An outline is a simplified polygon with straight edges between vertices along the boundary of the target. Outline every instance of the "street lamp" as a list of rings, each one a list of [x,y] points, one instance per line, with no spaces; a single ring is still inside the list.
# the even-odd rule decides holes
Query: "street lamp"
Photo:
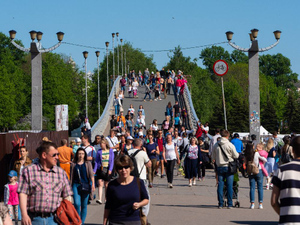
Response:
[[[275,37],[276,41],[275,43],[265,48],[258,48],[258,42],[256,39],[258,35],[258,29],[252,29],[250,34],[250,38],[251,44],[250,48],[242,48],[238,46],[231,42],[234,33],[230,31],[226,32],[227,39],[229,44],[234,48],[240,51],[248,52],[249,64],[248,62],[249,70],[249,120],[250,134],[255,134],[260,142],[260,123],[261,125],[260,116],[260,102],[259,79],[259,52],[267,51],[271,49],[276,46],[279,42],[281,31],[277,30],[273,32]]]
[[[122,77],[123,75],[123,39],[120,39],[121,45],[121,67],[122,67],[121,69],[122,73]]]
[[[124,50],[124,59],[125,57],[124,62],[124,73],[128,73],[126,71],[126,47]],[[128,74],[127,75],[128,77]]]
[[[117,40],[117,58],[118,64],[117,77],[119,74],[119,70],[120,72],[119,67],[119,32],[116,32]]]
[[[99,61],[100,51],[96,51],[95,53],[97,58],[97,62],[98,74],[97,79],[98,77],[98,118],[100,118],[100,88],[99,73]]]
[[[62,32],[57,32],[58,43],[52,47],[47,49],[42,49],[40,41],[41,41],[43,33],[39,31],[37,32],[33,30],[28,33],[30,33],[30,37],[32,41],[29,48],[25,48],[17,44],[14,40],[17,32],[14,30],[10,30],[9,33],[12,44],[17,48],[22,51],[31,53],[31,73],[32,85],[31,108],[31,112],[32,116],[31,121],[31,130],[42,130],[42,58],[41,53],[43,53],[52,51],[60,46],[63,39],[64,33]],[[37,39],[38,42],[33,41]]]
[[[112,40],[113,54],[113,80],[115,80],[115,66],[114,51],[114,41],[115,33],[112,33]]]
[[[86,105],[86,118],[88,118],[88,105],[87,90],[87,61],[88,53],[89,52],[85,51],[83,52],[83,56],[85,60],[85,89]]]
[[[109,78],[108,63],[108,50],[109,42],[105,42],[106,48],[106,52],[107,66],[107,99],[108,101],[109,93]]]

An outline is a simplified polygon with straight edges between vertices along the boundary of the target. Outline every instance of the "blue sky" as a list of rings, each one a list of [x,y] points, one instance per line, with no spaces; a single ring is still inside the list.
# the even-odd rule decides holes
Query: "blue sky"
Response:
[[[250,43],[248,33],[253,28],[259,29],[258,39],[260,48],[274,44],[275,40],[273,33],[277,29],[282,31],[281,41],[276,47],[263,54],[273,54],[280,53],[291,59],[292,71],[300,74],[299,51],[298,41],[300,30],[299,15],[300,1],[296,0],[283,1],[275,0],[254,0],[250,1],[242,0],[211,0],[207,1],[197,0],[154,0],[150,1],[140,0],[117,0],[113,1],[95,0],[61,0],[43,1],[1,0],[1,15],[0,13],[1,26],[0,31],[8,35],[8,31],[12,29],[17,31],[16,38],[21,40],[27,48],[30,43],[29,30],[41,30],[44,34],[42,41],[43,47],[50,47],[57,42],[56,31],[63,31],[65,35],[64,41],[72,43],[105,48],[105,41],[112,42],[111,33],[120,32],[120,38],[132,43],[133,47],[143,50],[150,50],[173,49],[177,46],[186,47],[198,46],[226,41],[225,32],[229,30],[234,32],[233,41],[242,47],[248,47]],[[93,70],[96,66],[95,49],[91,49],[63,44],[55,52],[70,55],[81,68],[84,62],[82,51],[89,50],[88,65],[88,70]],[[153,53],[155,63],[159,69],[169,61],[167,52]],[[193,58],[198,58],[202,48],[183,50],[184,55]],[[227,44],[221,44],[225,49],[231,52],[233,49]],[[100,60],[104,58],[104,51],[100,50]],[[197,61],[201,66],[201,59]]]

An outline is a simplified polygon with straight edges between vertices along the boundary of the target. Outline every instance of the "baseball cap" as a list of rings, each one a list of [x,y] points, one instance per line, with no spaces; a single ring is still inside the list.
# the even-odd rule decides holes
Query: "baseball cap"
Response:
[[[128,136],[127,139],[128,140],[133,140],[133,137],[132,136]]]
[[[143,136],[143,132],[138,132],[139,137],[140,136]]]
[[[81,143],[81,139],[80,138],[76,138],[75,141],[77,143]]]
[[[117,133],[116,136],[121,136],[121,133]]]
[[[11,170],[8,174],[8,176],[13,177],[17,176],[17,172],[13,170]]]

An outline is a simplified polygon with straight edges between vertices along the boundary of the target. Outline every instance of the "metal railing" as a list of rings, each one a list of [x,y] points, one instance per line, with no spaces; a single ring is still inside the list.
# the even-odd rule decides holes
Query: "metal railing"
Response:
[[[91,139],[94,140],[96,135],[104,135],[105,132],[109,124],[110,120],[111,112],[112,107],[113,109],[113,105],[114,97],[115,93],[119,93],[120,87],[120,82],[121,76],[118,76],[115,81],[112,88],[108,99],[105,107],[101,115],[101,116],[93,126],[91,129]]]
[[[184,92],[183,93],[183,97],[185,102],[187,113],[189,119],[190,127],[194,129],[197,129],[197,123],[199,120],[197,116],[196,112],[194,108],[191,95],[187,84],[185,84]]]

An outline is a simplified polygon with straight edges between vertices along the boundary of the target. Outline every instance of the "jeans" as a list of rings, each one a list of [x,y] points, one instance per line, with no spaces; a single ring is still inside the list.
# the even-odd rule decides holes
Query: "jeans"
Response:
[[[176,162],[175,158],[174,160],[167,160],[166,170],[168,183],[171,183],[172,185],[173,179],[174,167]]]
[[[79,192],[78,187],[79,189],[80,184],[76,183],[75,182],[72,186],[73,193],[74,203],[75,208],[79,215],[82,221],[82,224],[84,224],[86,218],[87,212],[87,208],[89,196],[89,193]]]
[[[31,224],[34,225],[56,225],[58,224],[54,221],[54,217],[52,216],[50,217],[45,218],[39,217],[30,217],[31,219]]]
[[[233,181],[234,175],[228,172],[228,167],[217,167],[218,181],[218,186],[217,190],[219,205],[219,207],[223,207],[223,196],[224,182],[226,178],[227,193],[227,197],[228,207],[232,207],[233,206],[232,202],[233,188]]]
[[[155,172],[157,161],[157,159],[155,158],[153,159],[151,159],[151,163],[152,163],[151,167],[147,168],[148,172],[148,179],[150,184],[154,183],[153,182],[154,176],[155,176]]]
[[[145,95],[144,100],[145,100],[148,95],[150,100],[151,100],[151,94],[147,92]]]
[[[118,113],[119,115],[120,105],[115,105],[115,115],[118,115]]]
[[[148,216],[150,209],[150,195],[148,186],[148,182],[147,180],[143,180],[142,178],[142,180],[144,183],[147,193],[149,197],[149,203],[146,205],[142,207],[143,214],[146,216]]]
[[[177,95],[179,95],[180,91],[180,87],[177,86],[176,89],[177,87]]]
[[[250,202],[253,203],[255,202],[255,183],[257,183],[258,195],[258,199],[259,203],[262,203],[263,201],[263,177],[262,170],[260,169],[258,174],[256,175],[249,175],[250,194]]]
[[[133,127],[126,127],[129,129],[130,133],[131,137],[132,135],[132,131]]]

